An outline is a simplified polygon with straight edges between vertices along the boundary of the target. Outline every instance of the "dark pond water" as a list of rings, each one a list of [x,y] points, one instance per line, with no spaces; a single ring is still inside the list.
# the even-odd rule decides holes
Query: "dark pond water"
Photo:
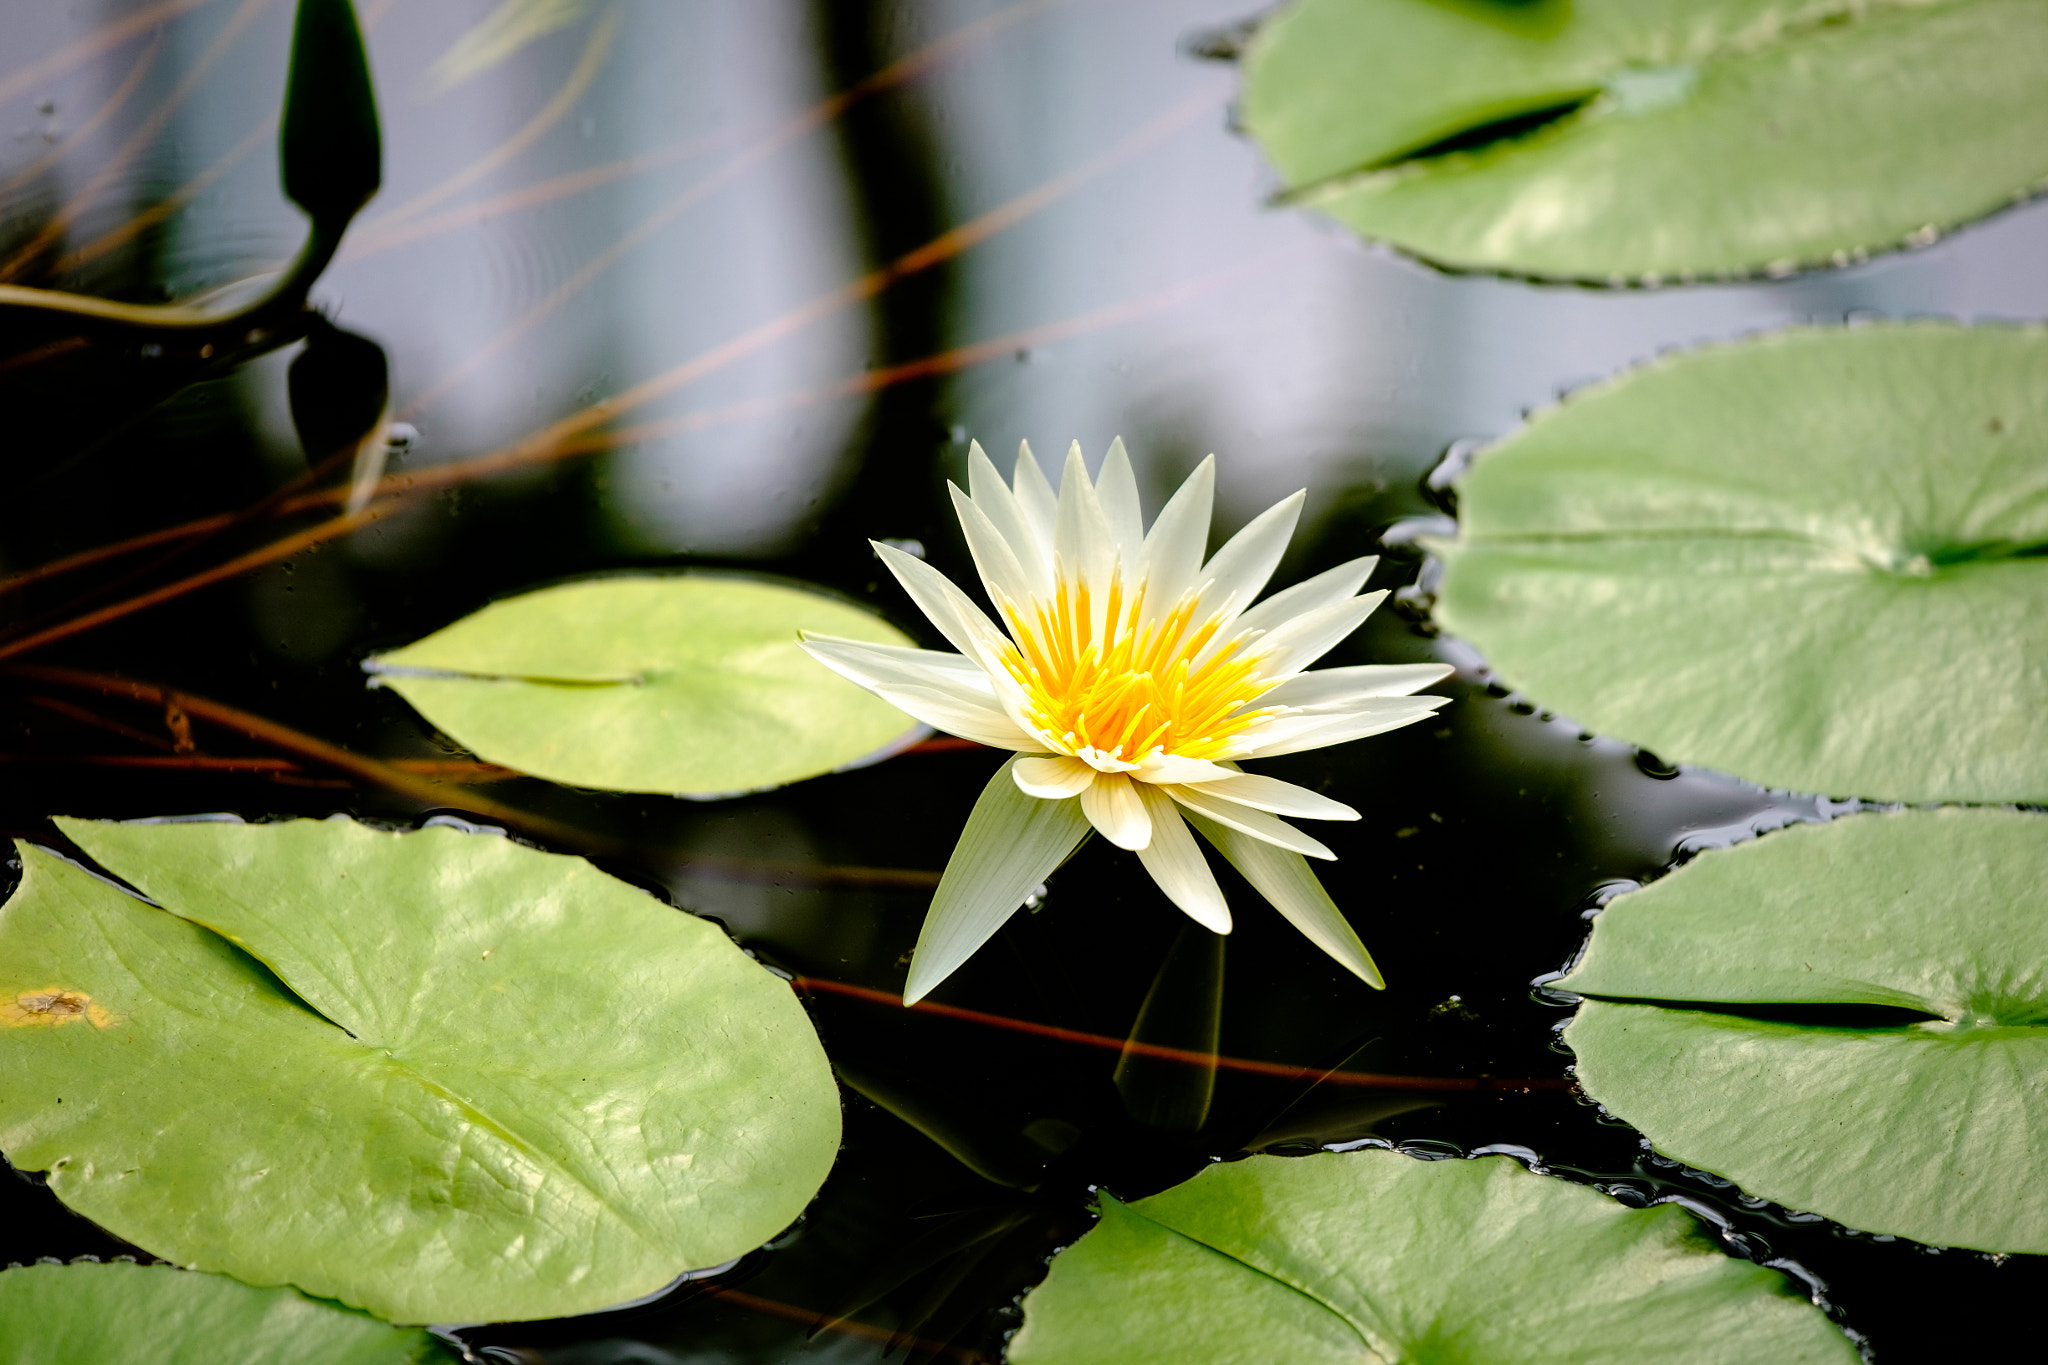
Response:
[[[184,753],[158,699],[119,693],[108,675],[167,687],[429,776],[460,757],[390,692],[366,690],[359,662],[518,590],[598,570],[732,566],[828,584],[929,635],[868,555],[868,536],[913,538],[956,577],[969,568],[942,495],[974,435],[995,450],[1128,440],[1153,504],[1211,450],[1230,526],[1304,484],[1310,508],[1283,579],[1369,551],[1392,522],[1437,513],[1422,479],[1453,442],[1496,435],[1564,389],[1681,345],[1849,314],[2048,317],[2048,204],[2015,211],[1925,250],[1836,274],[1690,292],[1608,293],[1436,275],[1265,201],[1273,181],[1229,123],[1235,71],[1203,56],[1243,14],[1230,0],[627,0],[555,7],[573,22],[474,72],[445,55],[494,0],[366,0],[386,128],[386,184],[314,295],[323,311],[386,348],[396,414],[418,432],[394,468],[432,474],[663,375],[664,391],[619,412],[612,448],[449,483],[360,532],[25,650],[17,642],[314,526],[330,509],[277,513],[52,578],[0,578],[0,822],[12,836],[54,842],[47,816],[355,814],[401,825],[495,801],[590,833],[547,839],[719,921],[768,962],[817,981],[896,992],[928,892],[844,869],[937,870],[995,758],[985,751],[921,752],[763,796],[712,804],[584,793],[519,779],[394,788],[199,711]],[[1454,701],[1434,723],[1269,765],[1364,812],[1323,874],[1389,977],[1384,994],[1349,979],[1243,889],[1225,959],[1220,1048],[1228,1057],[1435,1079],[1435,1088],[1313,1087],[1226,1066],[1203,1116],[1171,1072],[1113,1084],[1114,1051],[1004,1026],[1017,1019],[1121,1040],[1170,953],[1183,979],[1211,963],[1130,858],[1094,844],[934,999],[998,1021],[905,1010],[819,986],[810,1009],[846,1084],[846,1150],[810,1214],[775,1245],[643,1305],[575,1321],[469,1328],[460,1337],[486,1358],[574,1365],[995,1357],[1047,1255],[1085,1230],[1092,1188],[1139,1197],[1236,1151],[1379,1141],[1434,1155],[1503,1148],[1634,1202],[1675,1195],[1726,1227],[1730,1253],[1793,1264],[1880,1359],[1908,1360],[2031,1335],[2048,1280],[2039,1260],[1920,1248],[1765,1206],[1660,1159],[1569,1091],[1555,1031],[1567,1012],[1531,986],[1574,953],[1600,898],[1699,849],[1840,808],[1665,765],[1493,690],[1470,651],[1387,609],[1333,661],[1455,661]],[[287,0],[14,4],[0,6],[0,276],[142,300],[217,288],[288,257],[302,225],[277,193],[272,129],[290,28]],[[13,575],[132,536],[249,506],[305,469],[286,409],[285,351],[240,367],[14,332],[0,338],[8,421],[0,573]],[[0,1261],[124,1251],[26,1179],[0,1181]],[[865,299],[843,286],[938,239],[947,248]],[[777,865],[747,881],[706,875],[707,853]],[[1393,550],[1374,586],[1412,584],[1418,558]]]

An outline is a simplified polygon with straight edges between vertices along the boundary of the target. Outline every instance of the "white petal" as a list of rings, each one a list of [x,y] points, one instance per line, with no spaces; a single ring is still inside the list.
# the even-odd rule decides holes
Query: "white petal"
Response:
[[[822,634],[804,632],[800,643],[811,655],[863,687],[875,682],[895,682],[937,687],[942,690],[960,690],[966,697],[987,702],[994,697],[987,674],[976,661],[960,654],[909,647],[878,644]]]
[[[992,463],[977,442],[971,445],[969,456],[969,492],[975,503],[1007,543],[1036,592],[1044,596],[1050,592],[1050,544],[1040,542],[1014,493],[1002,480]]]
[[[1049,556],[1053,546],[1057,514],[1057,499],[1026,442],[1020,442],[1018,457],[1013,472],[1013,492],[1020,511],[1035,537],[1042,552]]]
[[[1255,838],[1304,854],[1334,861],[1336,855],[1320,842],[1271,815],[1224,799],[1196,787],[1164,786],[1159,789],[1187,808],[1217,823],[1231,827]]]
[[[1306,492],[1297,492],[1255,518],[1217,552],[1200,572],[1210,585],[1204,590],[1204,602],[1213,610],[1227,598],[1234,598],[1240,611],[1249,605],[1267,583],[1284,552],[1298,520]]]
[[[929,565],[893,546],[871,541],[876,552],[914,602],[943,636],[966,656],[980,663],[991,674],[998,666],[988,650],[988,640],[1001,632],[957,586]]]
[[[1134,777],[1141,782],[1170,784],[1212,782],[1232,776],[1233,770],[1213,762],[1160,753],[1147,756],[1134,772]]]
[[[1405,726],[1427,717],[1450,699],[1439,697],[1408,697],[1368,699],[1349,712],[1315,712],[1277,717],[1255,730],[1231,756],[1235,757],[1262,757],[1304,751],[1354,740]]]
[[[813,658],[921,722],[954,735],[995,747],[1016,750],[1041,750],[1044,744],[1020,728],[987,688],[987,674],[962,656],[815,636],[799,643]]]
[[[1091,592],[1091,612],[1096,618],[1092,628],[1097,639],[1101,637],[1100,620],[1117,551],[1097,495],[1087,475],[1079,444],[1075,442],[1071,447],[1062,475],[1054,537],[1054,552],[1068,574],[1078,574]]]
[[[905,990],[906,1004],[922,998],[974,953],[1085,838],[1089,828],[1076,803],[1045,801],[1025,795],[1016,786],[1007,763],[992,778],[973,809],[944,872],[918,938]]]
[[[1113,540],[1125,551],[1124,558],[1127,566],[1131,565],[1144,538],[1143,520],[1138,485],[1124,444],[1119,436],[1112,441],[1095,482],[1095,489]]]
[[[1203,794],[1281,816],[1327,820],[1355,820],[1361,818],[1355,810],[1303,787],[1264,775],[1226,772],[1222,778],[1201,782],[1197,789]]]
[[[1145,807],[1131,781],[1120,774],[1100,774],[1097,779],[1080,793],[1080,809],[1089,822],[1110,841],[1120,847],[1134,851],[1144,848],[1152,836],[1152,826]]]
[[[1021,757],[1014,766],[1013,773],[1017,786],[1028,795],[1042,799],[1069,799],[1077,796],[1095,781],[1098,771],[1079,759],[1062,755]]]
[[[982,509],[956,486],[948,483],[949,492],[972,557],[991,600],[999,606],[1005,599],[1021,608],[1028,602],[1036,585],[1023,568],[1010,543]]]
[[[958,695],[933,688],[904,684],[882,684],[869,687],[873,693],[914,718],[943,732],[997,748],[1030,752],[1042,751],[1045,746],[1043,739],[1026,733],[1009,715],[988,703],[976,704],[964,701]]]
[[[1278,628],[1293,618],[1325,606],[1352,598],[1364,584],[1377,562],[1377,557],[1366,557],[1348,562],[1280,592],[1246,611],[1230,628],[1233,633],[1255,630],[1268,631]]]
[[[1309,939],[1347,969],[1375,988],[1384,988],[1384,980],[1365,947],[1301,856],[1252,838],[1196,815],[1189,820],[1225,856],[1247,881]]]
[[[1173,801],[1156,789],[1141,785],[1137,789],[1151,822],[1152,836],[1147,846],[1137,852],[1142,864],[1169,899],[1198,923],[1215,933],[1228,934],[1233,926],[1228,906],[1214,875]]]
[[[1386,590],[1364,596],[1338,601],[1306,612],[1270,630],[1256,642],[1255,648],[1262,657],[1270,655],[1280,669],[1293,674],[1304,670],[1356,630],[1387,595]],[[1242,625],[1233,625],[1232,631],[1240,630]]]
[[[1145,587],[1144,620],[1147,624],[1164,616],[1184,593],[1200,585],[1198,577],[1206,551],[1213,503],[1215,462],[1213,455],[1204,460],[1173,495],[1153,525],[1143,544],[1141,570]]]
[[[1282,705],[1294,708],[1340,707],[1371,698],[1406,696],[1453,673],[1452,665],[1432,664],[1368,665],[1321,670],[1292,677],[1259,699],[1259,705]]]

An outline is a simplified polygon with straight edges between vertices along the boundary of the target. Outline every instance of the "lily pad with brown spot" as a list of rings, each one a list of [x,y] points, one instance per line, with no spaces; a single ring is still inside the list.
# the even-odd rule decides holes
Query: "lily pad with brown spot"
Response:
[[[45,1172],[56,1197],[126,1240],[164,1258],[261,1286],[288,1285],[405,1323],[531,1319],[592,1311],[655,1291],[686,1271],[725,1262],[769,1240],[799,1216],[833,1163],[840,1135],[838,1093],[817,1037],[789,986],[745,956],[723,931],[573,859],[447,828],[388,834],[339,819],[271,824],[59,822],[83,850],[156,901],[154,906],[36,846],[21,845],[22,880],[0,921],[0,1150],[19,1169]]]

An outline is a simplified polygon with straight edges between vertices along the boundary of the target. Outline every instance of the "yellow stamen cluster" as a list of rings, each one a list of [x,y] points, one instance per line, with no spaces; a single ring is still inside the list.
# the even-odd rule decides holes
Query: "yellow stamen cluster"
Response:
[[[1209,658],[1196,662],[1223,624],[1219,613],[1197,622],[1198,595],[1189,592],[1162,619],[1140,626],[1143,585],[1125,602],[1120,581],[1112,575],[1100,637],[1096,637],[1088,585],[1060,573],[1051,602],[1002,603],[1016,644],[1004,653],[1003,664],[1025,693],[1031,725],[1073,751],[1088,747],[1134,764],[1156,750],[1182,757],[1208,759],[1224,756],[1226,744],[1268,713],[1263,711],[1235,714],[1274,685],[1258,676],[1259,658],[1247,655],[1244,640],[1225,641]]]

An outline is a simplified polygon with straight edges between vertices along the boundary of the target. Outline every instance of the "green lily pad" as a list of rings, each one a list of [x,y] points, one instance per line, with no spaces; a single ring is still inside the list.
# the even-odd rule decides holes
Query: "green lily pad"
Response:
[[[1025,1323],[1008,1350],[1013,1365],[1243,1365],[1430,1361],[1615,1363],[1858,1362],[1856,1349],[1782,1274],[1720,1253],[1695,1219],[1673,1205],[1632,1211],[1591,1189],[1536,1175],[1506,1157],[1424,1162],[1384,1150],[1294,1158],[1258,1157],[1210,1167],[1188,1182],[1128,1206],[1104,1195],[1101,1223],[1053,1260],[1046,1282],[1025,1299]]]
[[[1791,331],[1667,360],[1571,397],[1482,454],[1459,483],[1459,539],[1437,548],[1447,561],[1436,615],[1444,628],[1474,642],[1508,686],[1588,727],[1651,749],[1667,760],[1715,768],[1767,786],[1908,802],[2048,800],[2048,441],[2048,331],[1918,324]]]
[[[191,1273],[166,1266],[79,1263],[18,1266],[0,1272],[0,1357],[14,1365],[314,1365],[455,1365],[455,1357],[426,1331],[392,1327],[366,1315],[312,1300],[288,1288],[255,1288],[222,1276]]]
[[[443,827],[396,835],[338,819],[260,825],[59,823],[82,849],[165,907],[159,910],[46,851],[22,845],[22,884],[0,912],[0,1148],[18,1168],[47,1171],[50,1189],[70,1207],[154,1255],[258,1285],[290,1284],[400,1323],[527,1319],[590,1311],[657,1290],[680,1273],[733,1259],[775,1235],[801,1213],[835,1159],[840,1123],[836,1085],[805,1012],[786,985],[748,959],[716,925],[675,910],[577,860]]]
[[[495,603],[434,634],[365,664],[447,735],[486,760],[557,782],[610,790],[698,795],[729,794],[777,786],[844,767],[907,738],[903,713],[815,663],[797,647],[800,630],[895,646],[914,643],[868,611],[811,590],[710,573],[657,577],[615,577],[568,584]]]
[[[1731,1179],[1751,1193],[1869,1231],[1991,1251],[2048,1251],[2048,984],[2048,921],[2041,913],[2040,887],[2048,884],[2048,817],[2011,811],[1952,809],[1854,816],[1705,854],[1660,881],[1619,898],[1599,916],[1585,958],[1558,986],[1590,996],[1567,1031],[1582,1088],[1673,1158]],[[1921,1022],[1815,1015],[1826,1006],[1888,1006],[1929,1016]]]
[[[2048,183],[2048,8],[2031,0],[1524,0],[1297,0],[1262,25],[1245,58],[1244,120],[1299,201],[1362,233],[1446,266],[1595,281],[1735,275],[1860,259],[1997,211]]]

